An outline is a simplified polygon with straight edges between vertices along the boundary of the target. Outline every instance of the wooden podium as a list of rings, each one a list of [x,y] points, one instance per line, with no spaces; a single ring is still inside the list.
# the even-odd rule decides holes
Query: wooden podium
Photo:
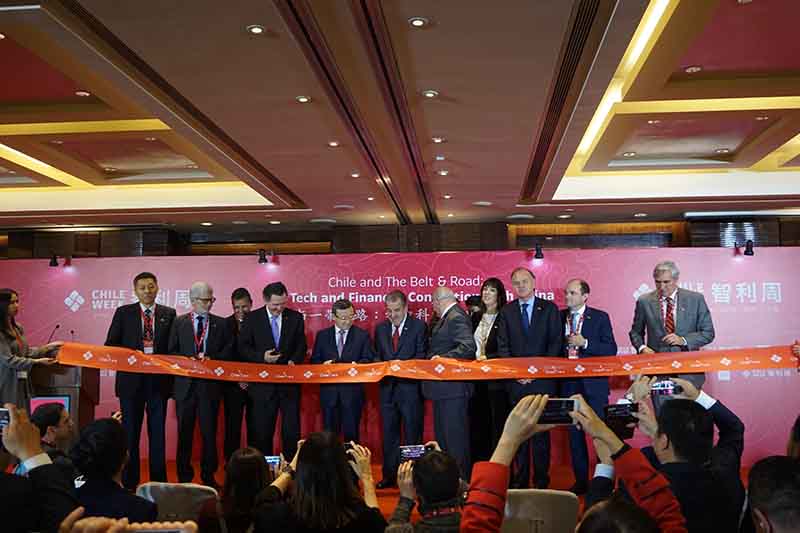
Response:
[[[70,413],[78,428],[82,428],[94,420],[95,406],[99,403],[100,393],[99,370],[74,366],[64,366],[56,364],[51,366],[35,365],[32,370],[31,377],[35,397],[52,396],[68,396],[70,400]]]

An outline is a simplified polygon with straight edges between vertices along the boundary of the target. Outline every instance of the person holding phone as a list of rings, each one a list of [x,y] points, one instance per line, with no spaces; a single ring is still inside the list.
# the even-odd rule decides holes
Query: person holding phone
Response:
[[[39,347],[33,347],[29,345],[25,337],[23,327],[15,321],[20,308],[20,301],[18,293],[12,289],[0,289],[0,404],[11,403],[30,412],[30,400],[32,396],[32,389],[29,377],[29,373],[34,365],[52,365],[56,363],[55,355],[63,343],[59,341],[46,344]]]

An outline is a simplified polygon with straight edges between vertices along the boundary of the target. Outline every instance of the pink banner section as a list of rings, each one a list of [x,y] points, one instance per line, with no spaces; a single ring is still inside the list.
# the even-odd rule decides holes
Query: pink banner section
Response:
[[[197,378],[241,382],[330,384],[335,383],[372,383],[386,377],[447,381],[513,379],[541,379],[631,375],[642,374],[648,375],[758,369],[800,368],[799,360],[792,355],[791,346],[782,346],[622,356],[594,357],[575,360],[547,357],[505,358],[482,361],[470,361],[446,358],[381,362],[368,364],[278,365],[219,361],[208,359],[201,360],[180,356],[149,355],[130,349],[75,343],[66,343],[59,352],[58,360],[62,364],[110,370],[154,374],[167,374]]]

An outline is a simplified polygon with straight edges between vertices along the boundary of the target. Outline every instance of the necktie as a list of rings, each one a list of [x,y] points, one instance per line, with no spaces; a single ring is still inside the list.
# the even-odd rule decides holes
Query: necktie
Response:
[[[399,327],[394,327],[394,332],[392,336],[392,340],[393,352],[397,352],[399,344],[399,338],[400,336],[399,331]]]
[[[279,346],[280,336],[280,330],[278,322],[279,316],[271,316],[271,327],[274,343],[276,350]]]
[[[527,310],[530,304],[526,303],[521,303],[521,316],[523,332],[526,337],[530,328],[530,321],[529,316]]]
[[[337,345],[337,349],[339,358],[341,359],[344,345],[344,342],[345,330],[339,330],[338,332]]]
[[[143,328],[143,341],[153,341],[154,333],[153,328],[152,313],[150,309],[146,309],[144,313]]]
[[[195,336],[197,345],[196,350],[197,353],[204,352],[204,345],[205,341],[204,336],[204,315],[197,315],[197,327]]]
[[[665,330],[667,334],[675,333],[674,308],[673,299],[667,296],[666,301]]]
[[[574,335],[579,334],[578,327],[580,313],[574,312],[573,314],[572,312],[571,333]]]

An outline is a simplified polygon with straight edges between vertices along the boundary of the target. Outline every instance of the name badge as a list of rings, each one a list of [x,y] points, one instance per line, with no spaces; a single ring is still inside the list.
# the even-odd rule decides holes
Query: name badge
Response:
[[[154,349],[153,342],[151,341],[144,341],[143,352],[146,354],[152,354],[154,353]]]

